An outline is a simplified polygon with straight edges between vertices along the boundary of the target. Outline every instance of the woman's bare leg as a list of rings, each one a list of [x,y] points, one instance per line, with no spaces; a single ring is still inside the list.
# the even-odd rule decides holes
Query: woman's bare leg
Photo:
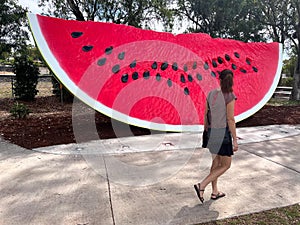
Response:
[[[218,180],[216,179],[223,174],[230,168],[231,164],[231,157],[227,156],[217,156],[220,158],[219,162],[219,166],[214,169],[212,169],[209,175],[200,183],[200,187],[198,187],[202,190],[206,189],[205,188],[210,182]],[[201,192],[201,197],[203,197],[203,192]]]
[[[218,167],[220,166],[220,157],[217,155],[213,154],[212,157],[212,164],[211,168],[210,173]],[[218,193],[217,180],[219,179],[217,178],[211,182],[212,186],[212,193]]]

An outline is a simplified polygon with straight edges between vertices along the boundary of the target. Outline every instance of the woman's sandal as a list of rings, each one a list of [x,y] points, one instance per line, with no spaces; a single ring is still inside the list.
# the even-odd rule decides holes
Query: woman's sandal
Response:
[[[212,192],[211,197],[212,200],[217,200],[218,199],[226,196],[226,194],[221,192],[216,193],[218,194],[213,194]]]
[[[202,204],[204,202],[204,198],[202,196],[201,198],[200,192],[203,192],[203,194],[205,190],[203,188],[201,191],[201,187],[199,182],[198,184],[195,184],[194,187],[195,190],[199,199],[201,202]]]

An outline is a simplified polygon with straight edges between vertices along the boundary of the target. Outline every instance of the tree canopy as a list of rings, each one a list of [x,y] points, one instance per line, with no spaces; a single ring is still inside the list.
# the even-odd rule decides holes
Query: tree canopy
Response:
[[[176,14],[180,17],[187,18],[189,23],[188,30],[190,32],[196,32],[209,33],[212,37],[231,38],[244,41],[261,41],[265,40],[265,36],[262,31],[263,27],[262,24],[256,22],[253,18],[259,16],[259,11],[257,8],[251,7],[251,0],[215,0],[211,1],[203,0],[177,0],[177,5]]]
[[[170,30],[172,26],[172,12],[168,9],[168,5],[173,1],[169,0],[131,0],[122,1],[120,0],[107,0],[103,1],[97,0],[51,0],[53,1],[45,0],[39,0],[39,5],[45,9],[44,12],[47,15],[53,15],[60,18],[71,19],[75,19],[81,21],[89,20],[94,21],[112,22],[114,23],[131,25],[137,27],[147,26],[150,21],[157,20],[161,21],[166,29],[166,30]]]
[[[16,0],[0,0],[0,58],[6,55],[4,53],[10,53],[12,48],[16,50],[23,47],[28,39],[28,32],[23,28],[27,26],[26,10],[20,6],[16,4]]]
[[[258,21],[263,25],[268,32],[273,41],[276,41],[284,44],[286,50],[293,51],[297,57],[294,74],[294,78],[293,99],[300,100],[300,46],[299,48],[300,40],[300,0],[261,0],[255,2],[258,7],[261,11],[261,18],[263,19]]]

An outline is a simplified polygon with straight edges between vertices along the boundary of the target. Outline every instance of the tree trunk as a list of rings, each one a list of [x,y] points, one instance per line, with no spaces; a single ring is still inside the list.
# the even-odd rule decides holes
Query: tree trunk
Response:
[[[298,51],[297,56],[297,64],[295,68],[294,74],[293,78],[294,76],[294,82],[292,94],[292,99],[295,100],[300,100],[300,51]]]
[[[296,46],[297,58],[297,63],[295,67],[294,76],[294,82],[292,94],[292,99],[295,100],[300,100],[300,22],[299,21],[296,27],[296,29],[295,33],[298,40],[298,46]],[[300,20],[300,15],[298,13],[299,20]],[[297,12],[300,13],[299,10]]]
[[[84,17],[77,4],[74,4],[76,3],[72,0],[67,0],[67,2],[69,5],[72,11],[76,18],[76,20],[81,21],[85,21]]]

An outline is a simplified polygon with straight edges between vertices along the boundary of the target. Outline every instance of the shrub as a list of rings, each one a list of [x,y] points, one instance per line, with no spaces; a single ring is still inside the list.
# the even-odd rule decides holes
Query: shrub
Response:
[[[16,74],[16,81],[15,81],[13,89],[15,97],[18,99],[26,101],[30,101],[34,100],[35,96],[38,92],[38,90],[36,89],[38,81],[39,70],[37,66],[33,63],[33,61],[29,59],[28,55],[27,55],[23,53],[18,56],[15,57],[15,60],[13,66],[14,73]]]
[[[31,111],[30,110],[27,106],[21,103],[16,102],[12,107],[10,111],[11,115],[16,118],[20,119],[22,118],[26,118],[26,116],[28,116]]]
[[[294,87],[293,86],[293,81],[294,81],[293,77],[288,77],[286,78],[282,78],[280,82],[280,86]]]

